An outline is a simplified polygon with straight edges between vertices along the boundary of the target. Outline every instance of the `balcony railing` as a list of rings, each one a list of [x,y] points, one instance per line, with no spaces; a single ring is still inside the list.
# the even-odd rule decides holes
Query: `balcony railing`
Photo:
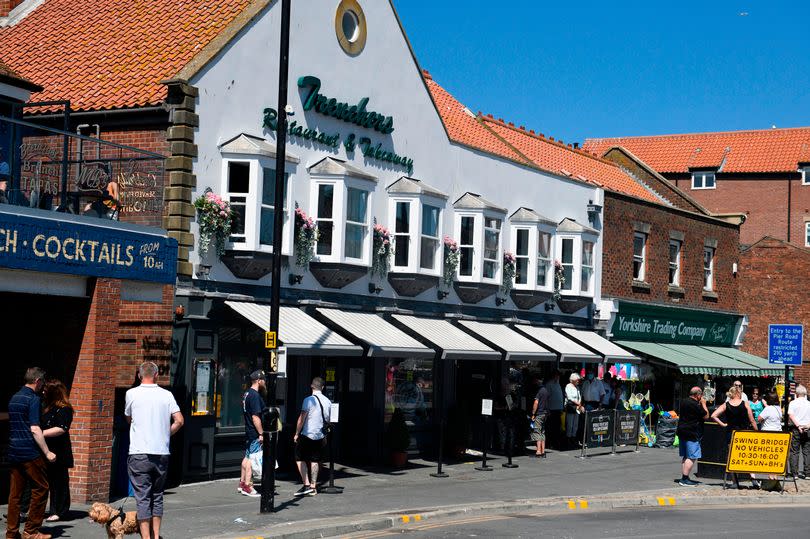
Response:
[[[104,219],[117,220],[162,228],[162,218],[165,212],[163,192],[166,182],[164,167],[165,157],[159,154],[107,141],[46,127],[29,122],[0,116],[0,204],[9,204]]]

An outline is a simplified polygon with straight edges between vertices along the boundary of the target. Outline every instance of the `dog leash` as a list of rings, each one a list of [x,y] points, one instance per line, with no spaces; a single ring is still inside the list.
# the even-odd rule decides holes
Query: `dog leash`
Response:
[[[126,518],[126,514],[123,508],[126,503],[130,498],[130,496],[127,496],[121,504],[118,509],[118,514],[114,517],[113,518],[111,522],[118,518],[120,518],[122,523],[124,522]]]

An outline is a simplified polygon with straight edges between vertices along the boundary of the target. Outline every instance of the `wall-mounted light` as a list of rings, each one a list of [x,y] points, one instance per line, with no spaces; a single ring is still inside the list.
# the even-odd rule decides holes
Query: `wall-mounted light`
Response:
[[[507,299],[506,298],[496,297],[495,301],[496,305],[496,306],[500,306],[506,303],[507,301]]]
[[[736,278],[738,271],[738,265],[735,261],[732,265],[732,270],[733,276],[735,276]]]
[[[545,312],[546,311],[554,310],[555,306],[555,304],[551,302],[546,302],[544,305]]]
[[[299,284],[301,284],[303,277],[303,275],[291,274],[289,274],[288,280],[290,285],[293,286]]]
[[[449,292],[440,290],[437,290],[437,298],[438,300],[442,300],[446,298],[449,294]]]
[[[369,293],[374,294],[378,294],[382,291],[382,287],[377,286],[373,283],[369,283],[368,288]]]

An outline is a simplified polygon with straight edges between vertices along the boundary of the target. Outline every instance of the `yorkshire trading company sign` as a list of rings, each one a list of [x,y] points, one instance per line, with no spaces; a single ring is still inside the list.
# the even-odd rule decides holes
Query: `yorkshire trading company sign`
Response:
[[[138,231],[124,225],[100,226],[102,219],[82,218],[72,218],[63,214],[55,213],[42,217],[25,213],[7,213],[0,210],[0,267],[26,270],[154,282],[171,284],[175,282],[178,247],[176,240],[159,234]]]
[[[612,329],[613,339],[668,343],[725,346],[730,346],[734,344],[736,330],[740,317],[728,314],[684,309],[679,309],[620,302],[619,311],[616,315]]]

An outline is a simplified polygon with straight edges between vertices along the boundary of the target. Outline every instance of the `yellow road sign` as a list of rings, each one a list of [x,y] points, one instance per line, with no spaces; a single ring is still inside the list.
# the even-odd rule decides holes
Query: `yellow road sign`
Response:
[[[781,475],[785,473],[790,443],[790,433],[754,431],[734,431],[730,445],[726,471],[730,473],[760,473]]]
[[[277,332],[266,331],[265,334],[265,349],[273,349],[277,348]]]

